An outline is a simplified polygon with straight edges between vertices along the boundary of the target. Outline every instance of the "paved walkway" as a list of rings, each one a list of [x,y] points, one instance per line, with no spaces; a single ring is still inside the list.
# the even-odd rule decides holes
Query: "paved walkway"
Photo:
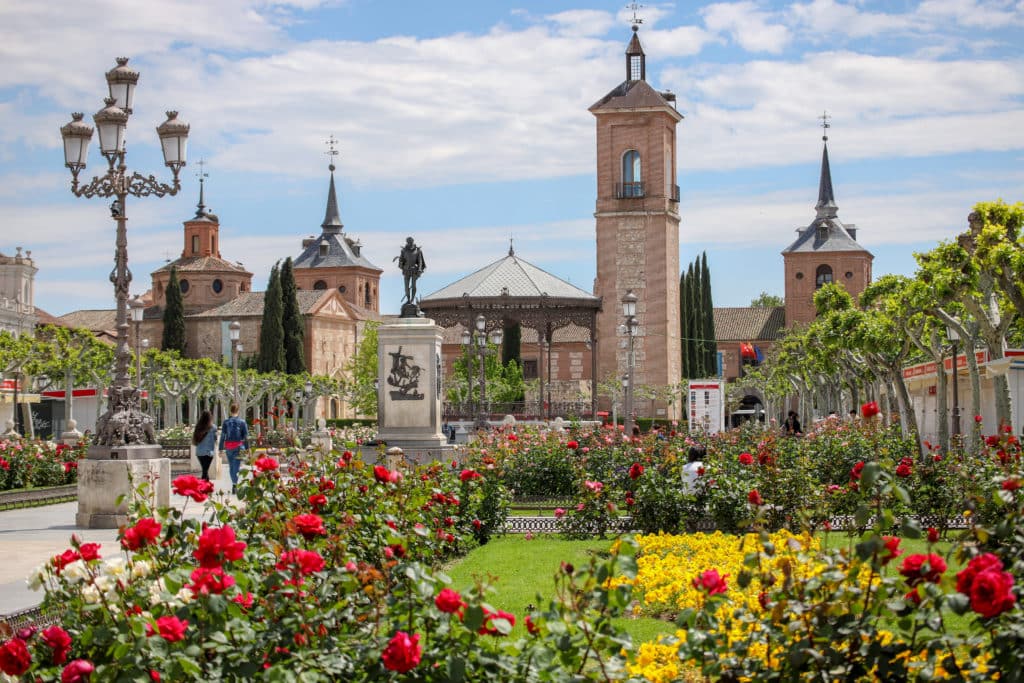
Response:
[[[43,593],[29,590],[26,580],[32,570],[70,547],[70,536],[75,533],[85,542],[97,542],[101,544],[101,555],[108,557],[119,552],[116,529],[84,529],[76,526],[77,501],[55,505],[0,511],[0,599],[0,616],[36,606],[42,601]],[[216,493],[231,491],[228,469],[225,464],[220,480],[215,482]],[[189,501],[187,517],[201,514],[203,505]],[[182,507],[187,500],[172,493],[172,504]]]

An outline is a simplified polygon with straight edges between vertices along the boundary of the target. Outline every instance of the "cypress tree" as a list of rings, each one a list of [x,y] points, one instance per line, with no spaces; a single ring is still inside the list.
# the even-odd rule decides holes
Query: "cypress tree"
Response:
[[[521,366],[521,327],[519,323],[515,322],[510,322],[505,325],[503,333],[502,356],[502,362],[503,366],[507,366],[512,360]]]
[[[172,265],[166,295],[166,304],[163,317],[163,326],[162,347],[164,351],[176,350],[184,357],[186,344],[184,310],[181,290],[175,267]]]
[[[264,298],[264,308],[260,336],[259,362],[258,367],[261,372],[285,372],[286,364],[284,346],[283,305],[279,269],[276,263],[272,268]]]
[[[297,300],[297,288],[294,277],[291,257],[287,257],[279,273],[281,295],[283,307],[282,322],[283,331],[286,372],[293,375],[305,373],[306,369],[304,358],[304,322]]]
[[[681,378],[688,379],[691,377],[690,372],[689,357],[688,350],[691,336],[688,323],[687,311],[688,309],[688,282],[687,273],[681,273],[679,288],[679,314],[681,349]]]
[[[688,289],[690,309],[689,313],[692,343],[690,360],[691,364],[692,378],[699,378],[704,377],[703,332],[701,313],[701,301],[700,294],[701,290],[699,262],[696,258],[694,263],[690,265],[691,279]]]
[[[703,336],[705,351],[705,377],[717,376],[717,346],[715,332],[713,307],[710,277],[707,261],[706,252],[703,252],[701,261],[702,283]]]

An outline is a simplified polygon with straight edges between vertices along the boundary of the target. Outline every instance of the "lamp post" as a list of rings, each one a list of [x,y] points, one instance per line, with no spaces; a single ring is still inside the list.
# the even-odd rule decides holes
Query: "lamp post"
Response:
[[[469,328],[463,331],[461,338],[461,343],[465,349],[466,363],[466,371],[468,395],[468,399],[472,410],[473,402],[473,368],[472,363],[473,355],[471,345],[473,341],[473,336]]]
[[[137,197],[175,195],[180,189],[179,173],[184,164],[189,125],[177,119],[177,111],[167,111],[167,119],[156,130],[161,143],[165,164],[173,173],[173,185],[168,185],[157,181],[153,175],[146,176],[136,172],[129,174],[126,164],[125,133],[132,110],[134,90],[140,74],[127,66],[128,58],[117,58],[117,66],[105,73],[110,96],[104,99],[105,106],[92,117],[99,134],[100,151],[108,163],[107,172],[84,185],[79,184],[79,174],[86,166],[88,146],[94,129],[84,122],[82,112],[72,113],[72,121],[60,128],[64,144],[65,164],[72,173],[71,191],[75,196],[115,198],[109,209],[116,224],[115,266],[110,276],[115,291],[117,338],[114,381],[108,391],[108,410],[97,422],[96,445],[107,448],[120,445],[153,443],[149,417],[141,412],[138,391],[132,391],[129,374],[130,356],[128,345],[128,291],[132,277],[127,265],[126,200],[129,195]]]
[[[313,397],[313,390],[314,388],[311,380],[307,379],[304,385],[304,394],[305,402],[304,411],[308,411]],[[307,426],[312,426],[312,421],[307,413],[305,419]]]
[[[233,402],[237,405],[239,400],[238,381],[238,354],[241,348],[240,342],[240,333],[241,325],[237,320],[229,323],[229,335],[231,343],[232,355],[233,387]]]
[[[500,328],[491,331],[489,338],[486,330],[487,322],[483,314],[479,314],[474,321],[475,329],[471,336],[470,342],[475,339],[475,349],[473,344],[469,342],[470,351],[478,356],[480,396],[476,412],[475,429],[487,429],[489,425],[485,414],[486,400],[485,360],[489,351],[487,347],[488,341],[495,345],[501,345],[504,334]],[[470,333],[463,333],[463,343],[465,344]]]
[[[141,325],[144,315],[145,305],[140,296],[136,296],[130,303],[131,317],[134,324],[135,349],[136,361],[136,379],[137,385],[141,392],[142,384],[141,332]]]
[[[621,300],[625,322],[619,329],[621,333],[627,335],[627,371],[626,378],[623,383],[625,390],[625,433],[628,438],[632,437],[634,427],[633,404],[633,397],[635,381],[635,364],[634,341],[638,331],[639,324],[636,315],[637,296],[629,289]]]
[[[959,404],[958,385],[958,343],[960,336],[957,330],[952,326],[947,326],[947,334],[952,343],[952,396],[953,400],[952,423],[952,437],[958,437],[961,433]]]

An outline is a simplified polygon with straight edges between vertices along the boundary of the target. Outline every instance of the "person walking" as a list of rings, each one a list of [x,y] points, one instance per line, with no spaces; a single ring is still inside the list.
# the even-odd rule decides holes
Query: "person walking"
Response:
[[[238,416],[239,407],[236,403],[232,403],[229,408],[230,415],[224,422],[221,429],[220,448],[226,452],[229,468],[229,472],[232,483],[232,494],[236,492],[242,452],[248,450],[248,430],[246,422]]]
[[[786,435],[797,436],[802,435],[802,429],[799,421],[797,412],[790,410],[784,425],[784,432]]]
[[[193,444],[196,449],[196,456],[201,466],[201,479],[209,482],[209,469],[213,459],[217,433],[213,426],[211,415],[209,411],[205,411],[199,416],[192,438]]]

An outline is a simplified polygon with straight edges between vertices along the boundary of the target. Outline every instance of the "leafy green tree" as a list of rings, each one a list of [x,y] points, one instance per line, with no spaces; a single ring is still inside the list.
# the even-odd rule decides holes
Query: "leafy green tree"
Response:
[[[37,328],[36,335],[39,366],[38,371],[56,380],[60,380],[65,392],[64,418],[66,422],[73,418],[73,389],[77,384],[86,382],[99,370],[109,368],[114,358],[114,349],[109,345],[99,341],[91,331],[84,329],[70,329],[57,325],[46,325]]]
[[[283,304],[279,267],[276,263],[271,270],[267,289],[264,296],[264,308],[261,328],[258,369],[263,373],[278,372],[284,372],[286,368],[286,359],[284,347]]]
[[[377,415],[377,391],[374,384],[378,377],[378,326],[377,322],[367,321],[363,330],[363,334],[357,345],[356,350],[345,367],[344,396],[346,401],[358,415],[372,417]]]
[[[288,256],[280,270],[280,283],[283,308],[282,323],[284,339],[284,348],[286,360],[286,373],[291,374],[301,374],[306,372],[306,366],[304,358],[304,322],[297,300],[297,288],[294,277],[292,259]]]
[[[175,267],[172,265],[166,295],[166,304],[163,317],[163,332],[161,348],[165,351],[176,351],[184,356],[186,348],[186,337],[185,330],[184,309],[180,285]]]
[[[765,291],[762,291],[759,296],[752,300],[750,304],[751,307],[780,307],[784,305],[784,300],[781,296],[770,294]]]

